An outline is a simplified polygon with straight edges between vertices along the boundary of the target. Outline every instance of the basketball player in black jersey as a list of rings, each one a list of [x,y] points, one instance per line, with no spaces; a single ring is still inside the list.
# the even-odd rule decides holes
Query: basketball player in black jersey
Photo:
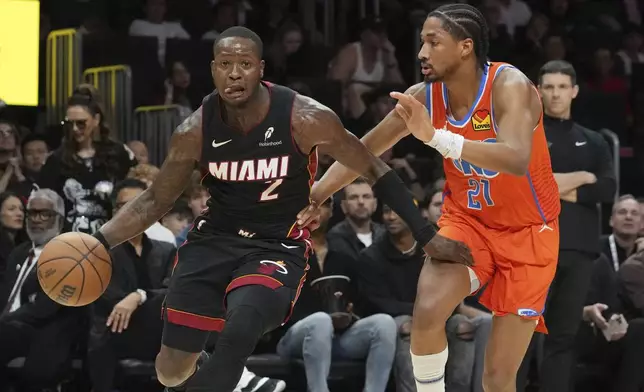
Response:
[[[156,361],[158,379],[170,391],[232,391],[238,381],[246,360],[263,334],[283,324],[289,315],[305,279],[310,244],[308,228],[295,226],[297,213],[309,203],[309,193],[315,173],[318,153],[327,154],[371,180],[378,195],[408,223],[418,241],[430,255],[466,264],[472,263],[469,250],[462,244],[435,235],[434,229],[424,221],[403,183],[389,167],[370,153],[359,140],[346,131],[334,112],[310,98],[299,95],[287,88],[263,82],[262,42],[256,34],[244,27],[234,27],[223,32],[215,43],[211,68],[216,91],[204,99],[203,105],[181,124],[172,136],[169,152],[157,178],[151,187],[126,206],[95,235],[106,247],[115,246],[142,232],[168,211],[187,185],[196,161],[207,171],[204,181],[211,195],[207,210],[197,218],[185,244],[180,248],[164,309],[164,332],[162,346]],[[211,332],[219,334],[212,358],[200,354]]]

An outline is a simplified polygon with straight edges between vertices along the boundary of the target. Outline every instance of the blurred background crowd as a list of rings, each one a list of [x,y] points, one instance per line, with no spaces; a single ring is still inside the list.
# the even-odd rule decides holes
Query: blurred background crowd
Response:
[[[220,31],[241,24],[257,32],[264,42],[265,78],[319,100],[340,114],[348,130],[361,137],[383,118],[396,104],[387,94],[421,81],[418,62],[419,32],[428,11],[445,2],[426,0],[135,0],[41,0],[40,104],[36,107],[0,106],[0,391],[157,391],[153,362],[160,343],[162,323],[159,316],[175,253],[209,196],[196,169],[192,183],[171,211],[142,235],[111,250],[114,273],[107,291],[96,303],[84,308],[61,308],[40,290],[33,266],[43,245],[57,234],[67,231],[95,232],[112,214],[154,182],[171,131],[213,88],[209,67],[213,43]],[[518,381],[518,390],[644,392],[644,219],[644,20],[644,0],[471,0],[485,16],[490,29],[490,61],[507,61],[517,66],[541,88],[546,87],[543,64],[559,64],[545,73],[565,76],[564,81],[550,83],[546,98],[565,109],[546,111],[550,125],[571,120],[602,137],[610,154],[591,156],[610,172],[591,172],[605,195],[591,201],[602,236],[586,243],[588,282],[575,288],[583,303],[571,330],[554,346],[571,359],[558,366],[567,387],[546,387],[549,342],[542,336],[536,336]],[[321,228],[314,233],[316,252],[307,281],[291,321],[280,329],[267,335],[248,362],[237,391],[415,391],[409,356],[409,335],[416,283],[424,258],[403,221],[377,199],[368,183],[358,179],[325,204]],[[448,391],[481,391],[482,365],[491,316],[472,296],[457,308],[446,325],[451,350],[447,373]],[[440,155],[408,137],[381,157],[405,180],[427,219],[435,224],[441,213],[443,179]],[[105,325],[114,307],[130,307],[133,317],[129,325]],[[610,335],[601,333],[616,316],[629,325],[628,332]],[[138,288],[149,293],[144,305],[131,298]],[[321,156],[318,173],[323,174],[332,160]],[[65,64],[54,53],[71,53]],[[559,294],[557,302],[566,304],[567,295]],[[573,146],[560,154],[576,154]],[[583,203],[563,197],[563,203]]]

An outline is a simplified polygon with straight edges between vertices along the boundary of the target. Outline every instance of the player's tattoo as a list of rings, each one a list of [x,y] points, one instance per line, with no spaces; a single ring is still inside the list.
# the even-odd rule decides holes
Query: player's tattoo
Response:
[[[178,126],[172,136],[168,154],[154,183],[136,198],[119,210],[115,216],[100,229],[109,244],[115,246],[141,233],[158,220],[168,211],[190,182],[192,172],[200,158],[202,138],[201,119],[201,107]]]
[[[319,154],[328,155],[373,183],[391,169],[387,164],[369,152],[359,139],[345,129],[337,115],[331,109],[308,97],[298,95],[295,99],[292,118],[294,139],[302,152],[308,152],[317,146]]]

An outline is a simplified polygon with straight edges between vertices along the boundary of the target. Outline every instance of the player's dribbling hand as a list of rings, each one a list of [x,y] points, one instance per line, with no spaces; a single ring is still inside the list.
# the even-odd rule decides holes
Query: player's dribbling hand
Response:
[[[130,294],[114,306],[114,307],[106,322],[106,327],[111,327],[111,331],[114,333],[121,333],[128,328],[130,319],[133,313],[138,307],[141,299],[140,294],[135,292]]]
[[[440,235],[436,234],[428,244],[423,248],[426,254],[433,259],[445,262],[452,262],[469,266],[473,266],[473,260],[470,249],[465,243],[447,238]]]
[[[396,113],[404,120],[409,131],[418,139],[426,143],[432,140],[434,136],[434,129],[428,111],[424,105],[411,95],[398,92],[391,92],[390,96],[398,101],[395,107]]]

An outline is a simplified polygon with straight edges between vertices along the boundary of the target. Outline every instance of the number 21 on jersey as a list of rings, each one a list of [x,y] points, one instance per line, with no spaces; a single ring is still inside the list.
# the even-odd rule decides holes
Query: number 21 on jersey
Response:
[[[494,202],[491,196],[490,179],[482,179],[470,178],[468,181],[469,188],[467,192],[467,206],[469,209],[480,210],[482,209],[483,205],[485,205],[485,207],[494,206]]]

